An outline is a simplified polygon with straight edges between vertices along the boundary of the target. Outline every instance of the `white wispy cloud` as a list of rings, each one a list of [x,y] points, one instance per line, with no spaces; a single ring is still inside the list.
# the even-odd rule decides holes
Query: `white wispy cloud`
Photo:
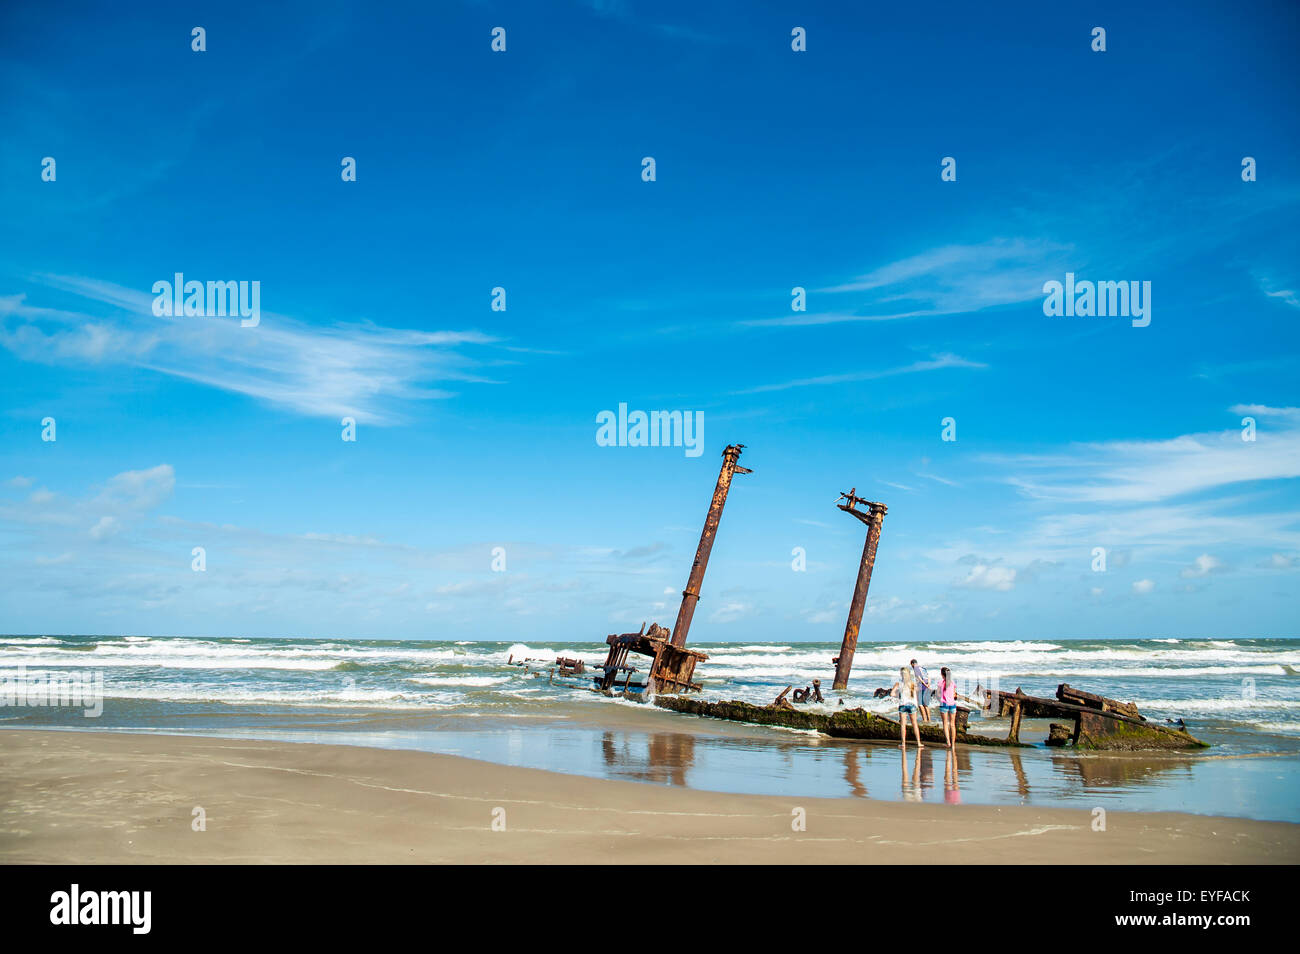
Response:
[[[580,5],[588,9],[594,14],[600,17],[621,22],[631,26],[652,31],[668,37],[688,40],[699,43],[712,41],[713,37],[684,25],[651,20],[634,13],[629,3],[624,0],[580,0]]]
[[[1014,238],[935,248],[888,264],[844,283],[813,290],[814,294],[857,295],[861,303],[852,308],[838,308],[820,312],[801,312],[770,318],[746,320],[739,324],[753,326],[807,326],[851,322],[899,320],[909,318],[967,313],[1041,298],[1044,280],[1078,264],[1070,259],[1071,247],[1044,240]]]
[[[1276,570],[1289,568],[1290,554],[1300,549],[1300,513],[1294,506],[1294,478],[1300,476],[1300,408],[1241,403],[1228,409],[1236,418],[1228,430],[1161,439],[1074,445],[1040,454],[983,455],[973,462],[994,465],[991,471],[974,475],[1017,487],[1026,498],[1026,520],[1002,526],[992,554],[986,536],[971,530],[920,551],[916,579],[963,589],[1017,590],[1033,581],[1036,567],[1060,567],[1091,576],[1096,547],[1105,548],[1109,572],[1135,566],[1143,576],[1131,592],[1142,596],[1172,581],[1151,569],[1182,565],[1169,575],[1205,583],[1234,567]],[[1242,440],[1241,417],[1256,418],[1255,441]],[[953,579],[953,567],[965,563],[964,576]]]
[[[931,480],[952,487],[961,487],[960,483],[933,473],[925,472],[916,472],[915,476]]]
[[[1293,308],[1300,308],[1300,296],[1293,286],[1289,285],[1285,287],[1274,279],[1268,276],[1256,274],[1256,281],[1261,291],[1268,297],[1276,299]]]
[[[878,482],[885,485],[901,491],[912,493],[915,492],[915,488],[904,484],[882,479],[878,479]]]
[[[1265,511],[1244,512],[1243,508],[1257,502],[1239,497],[1220,497],[1196,502],[1058,512],[1040,517],[1022,540],[1024,546],[1040,552],[1060,554],[1071,551],[1081,555],[1093,546],[1142,548],[1146,550],[1182,550],[1216,545],[1289,546],[1300,543],[1300,532],[1294,529],[1297,513]],[[1126,564],[1113,558],[1110,565],[1118,567]]]
[[[972,361],[950,353],[941,353],[924,360],[892,368],[809,377],[731,392],[738,395],[770,392],[802,387],[840,384],[952,368],[986,369],[988,365],[980,362]]]
[[[488,363],[468,353],[473,347],[495,345],[499,339],[476,331],[426,331],[386,327],[366,322],[317,327],[277,313],[263,312],[261,324],[244,329],[236,318],[160,318],[152,315],[153,294],[92,279],[64,276],[40,276],[42,284],[108,306],[108,314],[100,315],[30,305],[25,294],[0,297],[0,345],[24,360],[46,363],[99,366],[127,364],[257,399],[298,414],[334,418],[353,416],[360,422],[383,425],[402,421],[413,402],[450,397],[455,393],[435,384],[496,383],[478,372]]]
[[[1101,503],[1137,503],[1154,502],[1249,481],[1284,479],[1300,476],[1300,408],[1240,405],[1230,408],[1234,414],[1267,419],[1269,423],[1259,425],[1254,441],[1243,440],[1241,427],[1223,431],[1183,435],[1167,440],[1111,442],[1075,445],[1055,454],[995,458],[1014,472],[1003,478],[1028,496],[1048,500]]]

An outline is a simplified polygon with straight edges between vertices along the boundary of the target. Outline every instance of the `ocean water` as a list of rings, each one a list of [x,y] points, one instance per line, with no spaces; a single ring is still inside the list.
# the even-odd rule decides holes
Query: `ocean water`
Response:
[[[941,748],[903,757],[895,748],[827,740],[813,734],[695,719],[592,693],[590,680],[552,677],[556,656],[577,657],[593,668],[604,659],[604,643],[548,643],[25,635],[0,637],[0,726],[209,734],[422,749],[579,774],[730,791],[993,803],[1112,804],[1115,808],[1190,811],[1300,821],[1300,639],[1205,639],[970,641],[859,644],[849,690],[829,691],[838,643],[691,644],[711,657],[695,671],[707,698],[769,703],[786,685],[803,686],[821,678],[827,709],[856,706],[893,714],[895,706],[873,697],[874,688],[891,686],[899,667],[915,656],[936,676],[944,664],[969,691],[980,685],[1051,697],[1060,683],[1136,703],[1149,719],[1184,719],[1192,733],[1213,746],[1206,755],[1087,756],[1040,748],[1018,752],[966,750],[950,759]],[[80,708],[18,705],[4,698],[6,687],[93,676],[103,684],[103,712],[89,719]],[[972,729],[1001,736],[1006,722],[973,717]],[[1021,734],[1029,742],[1045,734],[1046,724],[1030,723]]]

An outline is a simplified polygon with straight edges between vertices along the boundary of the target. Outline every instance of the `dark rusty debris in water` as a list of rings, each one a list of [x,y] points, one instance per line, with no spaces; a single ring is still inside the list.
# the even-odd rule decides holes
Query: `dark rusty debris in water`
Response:
[[[584,661],[580,658],[558,657],[556,658],[557,673],[562,676],[579,676],[586,674],[586,666]]]
[[[674,646],[668,639],[669,630],[652,622],[648,631],[643,623],[641,632],[607,636],[609,651],[602,668],[603,673],[595,678],[596,689],[604,691],[645,689],[652,686],[651,692],[670,693],[681,691],[698,691],[702,685],[691,681],[696,663],[709,657],[704,653]],[[642,670],[628,661],[629,653],[650,657],[647,680],[643,685],[632,682],[633,675]]]

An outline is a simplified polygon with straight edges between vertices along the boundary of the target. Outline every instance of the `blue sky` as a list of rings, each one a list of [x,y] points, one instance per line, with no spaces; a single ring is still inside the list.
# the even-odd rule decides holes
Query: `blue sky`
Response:
[[[747,445],[692,629],[696,641],[839,639],[862,546],[861,526],[833,506],[848,487],[888,504],[864,639],[1296,635],[1300,548],[1300,138],[1295,5],[1149,4],[852,7],[834,4],[558,2],[447,2],[380,11],[363,4],[64,6],[6,3],[0,17],[0,627],[7,632],[369,636],[597,641],[652,619],[672,625],[724,444]],[[178,272],[191,279],[260,281],[262,321],[154,316],[152,286]],[[705,449],[597,446],[595,415],[618,408],[702,411]],[[1153,321],[1043,315],[1044,281],[1151,281]],[[191,27],[207,29],[207,51],[190,50]],[[357,159],[357,182],[340,180],[343,156]],[[342,416],[358,420],[357,441],[340,439]],[[790,50],[793,27],[807,29],[807,52]],[[939,179],[944,156],[957,159],[957,181]],[[807,288],[807,311],[791,311],[793,287]],[[1107,52],[1091,50],[1093,27],[1107,29]],[[507,29],[506,52],[489,49],[495,26]],[[41,441],[43,417],[56,418],[57,441]],[[1244,156],[1257,160],[1257,182],[1242,182]],[[207,571],[191,570],[193,547],[206,548]],[[644,156],[656,158],[656,181],[641,180]],[[1106,572],[1092,570],[1094,547],[1107,548]],[[506,571],[492,571],[492,547],[505,548]],[[490,309],[495,286],[507,291],[505,312]],[[956,441],[941,440],[943,418],[956,419]]]

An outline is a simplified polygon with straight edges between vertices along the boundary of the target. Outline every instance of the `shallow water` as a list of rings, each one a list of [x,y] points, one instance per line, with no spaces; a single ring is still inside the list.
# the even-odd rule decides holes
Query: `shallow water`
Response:
[[[385,641],[124,638],[0,636],[0,690],[21,678],[33,685],[51,676],[97,674],[103,681],[103,713],[92,719],[75,707],[0,706],[0,727],[40,727],[200,734],[417,749],[587,776],[796,797],[846,797],[990,804],[1072,805],[1087,810],[1174,810],[1300,822],[1300,640],[1129,640],[860,644],[850,691],[828,695],[828,702],[888,712],[894,707],[870,695],[875,686],[888,686],[898,663],[917,656],[937,675],[939,665],[950,665],[960,680],[1050,696],[1059,682],[1136,702],[1150,718],[1184,717],[1194,734],[1213,745],[1209,755],[1071,755],[1043,748],[1018,751],[963,749],[951,757],[939,746],[901,754],[896,746],[829,740],[813,734],[701,720],[602,697],[588,691],[589,680],[552,681],[549,670],[557,655],[578,656],[593,666],[603,658],[603,646]],[[697,672],[709,698],[768,702],[786,685],[830,680],[830,658],[839,647],[819,644],[697,646],[711,655]],[[992,735],[1005,733],[1005,722],[976,720],[971,726]],[[1041,738],[1046,724],[1029,723],[1021,738]]]

